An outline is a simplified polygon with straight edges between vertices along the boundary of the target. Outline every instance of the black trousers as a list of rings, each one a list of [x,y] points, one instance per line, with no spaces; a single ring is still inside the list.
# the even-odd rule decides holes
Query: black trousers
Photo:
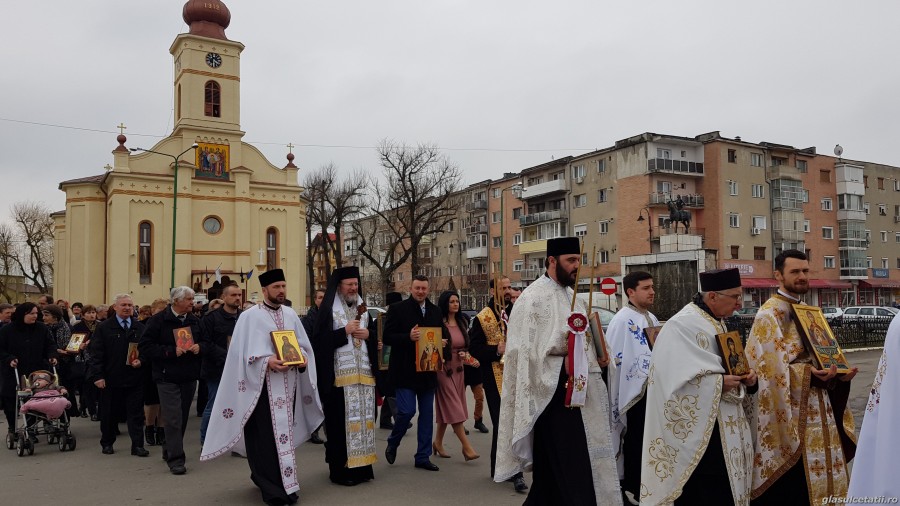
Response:
[[[165,449],[167,456],[167,463],[170,468],[179,465],[183,466],[186,462],[183,443],[183,437],[186,430],[191,405],[196,387],[196,380],[182,383],[157,382],[157,387],[160,399],[161,416],[165,424],[165,434],[166,440]]]
[[[197,382],[198,388],[196,394],[197,401],[196,408],[197,416],[201,417],[206,406],[209,398],[208,393],[208,388],[207,384],[205,380],[202,379]]]
[[[724,506],[729,506],[734,504],[727,468],[721,442],[718,422],[716,422],[705,451],[699,463],[683,488],[682,493],[673,503],[677,506],[690,506],[698,504],[712,504]],[[766,503],[769,504],[797,504],[795,503],[777,503]]]
[[[144,423],[143,400],[143,386],[139,384],[131,387],[107,387],[100,390],[101,416],[100,426],[101,430],[101,437],[100,442],[101,446],[112,446],[116,440],[116,432],[119,410],[124,407],[128,432],[132,448],[143,447],[143,427]]]
[[[756,499],[751,501],[751,506],[792,505],[808,504],[810,499],[806,478],[805,470],[802,456],[799,461],[766,490],[761,496]]]
[[[244,433],[248,463],[251,471],[251,480],[260,489],[263,501],[275,503],[282,502],[286,504],[296,501],[296,494],[286,494],[282,480],[277,448],[273,430],[272,417],[267,394],[267,386],[264,382],[262,389],[263,393],[260,397],[253,412],[244,427]]]
[[[623,438],[622,451],[624,458],[624,478],[621,483],[623,494],[627,491],[632,493],[633,497],[640,498],[641,469],[641,461],[646,409],[646,395],[626,412],[627,428]]]
[[[585,430],[580,409],[564,407],[567,377],[563,368],[560,373],[560,380],[556,390],[549,404],[538,418],[534,428],[533,443],[533,481],[524,505],[597,505],[593,483],[593,475],[587,445]]]

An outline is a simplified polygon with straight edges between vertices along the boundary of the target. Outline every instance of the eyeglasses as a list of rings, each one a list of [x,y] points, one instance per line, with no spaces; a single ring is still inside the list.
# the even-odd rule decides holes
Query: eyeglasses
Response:
[[[729,294],[718,291],[713,292],[723,296],[729,297],[735,300],[736,301],[740,299],[741,295],[742,294]]]

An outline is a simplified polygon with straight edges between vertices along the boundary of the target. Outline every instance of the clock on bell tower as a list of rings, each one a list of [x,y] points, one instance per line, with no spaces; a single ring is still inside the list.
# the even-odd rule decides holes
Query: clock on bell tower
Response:
[[[183,18],[190,28],[188,33],[178,35],[170,48],[174,61],[174,82],[175,136],[187,128],[192,134],[200,130],[217,135],[242,135],[240,128],[240,55],[245,46],[239,42],[228,40],[224,33],[230,22],[230,11],[220,0],[189,0],[183,8]]]

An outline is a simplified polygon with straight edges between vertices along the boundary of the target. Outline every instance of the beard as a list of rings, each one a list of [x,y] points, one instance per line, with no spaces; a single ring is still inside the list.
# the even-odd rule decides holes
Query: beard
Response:
[[[358,293],[355,293],[351,294],[341,295],[340,297],[343,302],[348,305],[355,305],[358,301]]]
[[[285,302],[286,298],[285,294],[280,294],[273,296],[266,294],[266,298],[269,303],[276,306],[283,304]]]
[[[575,277],[577,271],[567,272],[563,266],[557,262],[555,272],[558,283],[566,287],[575,287],[576,281]]]
[[[800,295],[805,294],[809,291],[809,286],[808,282],[801,285],[796,282],[789,285],[785,284],[784,288],[790,292],[796,294]]]

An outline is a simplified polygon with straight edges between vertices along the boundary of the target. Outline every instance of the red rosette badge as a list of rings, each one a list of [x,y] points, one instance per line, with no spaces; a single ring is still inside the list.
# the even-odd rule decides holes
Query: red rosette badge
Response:
[[[568,318],[567,323],[571,331],[575,333],[581,333],[586,331],[588,321],[587,318],[584,314],[575,312],[571,314]]]

